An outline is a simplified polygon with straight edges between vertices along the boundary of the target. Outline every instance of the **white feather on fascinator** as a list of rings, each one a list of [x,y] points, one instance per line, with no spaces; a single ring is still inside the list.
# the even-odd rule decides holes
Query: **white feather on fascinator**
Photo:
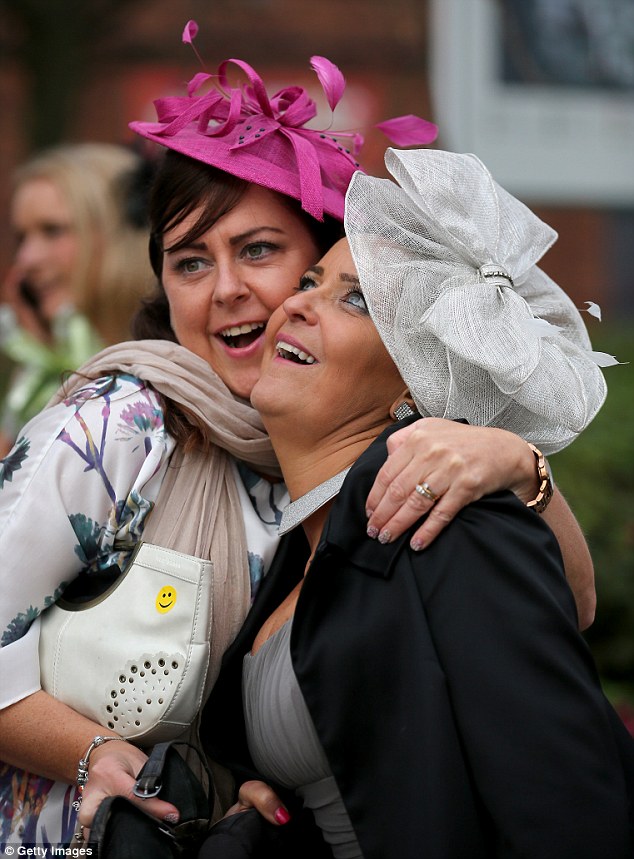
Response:
[[[606,384],[598,364],[618,363],[593,352],[584,322],[569,297],[535,264],[558,238],[556,233],[518,200],[500,187],[477,157],[435,150],[387,150],[385,163],[398,183],[355,173],[346,197],[345,226],[366,302],[381,337],[423,415],[464,419],[474,424],[499,427],[513,431],[550,454],[566,446],[589,424],[605,400]]]

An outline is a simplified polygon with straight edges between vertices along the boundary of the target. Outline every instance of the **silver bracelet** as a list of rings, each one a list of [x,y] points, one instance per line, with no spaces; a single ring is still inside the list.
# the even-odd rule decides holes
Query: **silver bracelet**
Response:
[[[127,742],[126,738],[114,736],[105,736],[97,735],[93,740],[81,759],[79,760],[76,781],[79,793],[78,799],[72,803],[73,809],[78,813],[82,804],[84,788],[88,780],[88,770],[90,757],[94,749],[112,740],[118,740]],[[83,833],[84,827],[80,826],[78,831],[74,832],[74,838],[78,841],[83,841]]]
[[[88,769],[90,756],[95,749],[107,742],[114,740],[126,741],[124,737],[108,736],[105,737],[99,735],[94,738],[83,757],[79,760],[76,782],[78,787],[82,789],[88,781]]]

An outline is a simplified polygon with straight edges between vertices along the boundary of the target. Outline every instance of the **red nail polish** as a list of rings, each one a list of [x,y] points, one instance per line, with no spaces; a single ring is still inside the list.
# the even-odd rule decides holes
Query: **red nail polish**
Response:
[[[274,813],[275,820],[280,824],[284,824],[288,823],[290,819],[290,815],[286,809],[280,806]]]

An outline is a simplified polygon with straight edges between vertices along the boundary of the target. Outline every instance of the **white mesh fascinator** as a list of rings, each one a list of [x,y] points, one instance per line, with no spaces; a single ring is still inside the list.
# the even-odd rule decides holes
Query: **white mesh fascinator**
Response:
[[[400,187],[391,181],[355,173],[346,198],[345,226],[366,301],[381,337],[401,373],[422,416],[464,418],[471,423],[506,428],[539,446],[546,453],[552,453],[568,445],[592,420],[606,397],[606,383],[594,359],[585,325],[571,300],[536,264],[558,235],[520,202],[500,187],[477,157],[436,150],[387,150],[385,162]]]

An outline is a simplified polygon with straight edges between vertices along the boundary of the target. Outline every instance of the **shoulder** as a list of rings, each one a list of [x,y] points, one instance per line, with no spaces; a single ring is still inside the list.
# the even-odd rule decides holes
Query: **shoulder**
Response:
[[[391,434],[402,427],[403,421],[383,432],[355,463],[348,474],[327,521],[323,536],[324,542],[338,547],[348,558],[367,572],[386,578],[392,574],[395,562],[408,557],[414,568],[424,567],[428,570],[433,566],[438,569],[448,566],[455,567],[456,557],[461,556],[466,560],[481,555],[484,560],[503,555],[507,558],[543,558],[547,555],[556,568],[560,563],[559,547],[551,530],[539,516],[529,509],[511,492],[504,491],[486,496],[460,510],[432,544],[422,552],[415,552],[409,548],[409,542],[421,521],[416,522],[400,537],[388,544],[382,545],[366,536],[365,500],[377,473],[387,458],[387,443]]]
[[[93,419],[104,425],[126,423],[132,428],[140,429],[144,427],[163,428],[163,405],[160,397],[148,383],[139,377],[126,374],[108,374],[92,380],[86,380],[85,384],[65,393],[62,387],[58,395],[58,402],[46,409],[31,422],[37,425],[52,425],[58,422],[67,426],[87,420]]]
[[[27,487],[36,476],[46,473],[58,485],[76,475],[102,472],[105,465],[117,472],[134,472],[149,458],[162,460],[172,449],[173,443],[165,431],[162,405],[157,393],[140,378],[123,375],[110,375],[91,380],[38,414],[21,430],[14,448],[0,464],[0,489],[14,498]]]
[[[110,402],[114,402],[140,394],[150,397],[158,402],[159,398],[156,393],[146,381],[134,375],[117,373],[102,374],[96,379],[87,379],[84,384],[65,394],[63,385],[58,395],[58,406],[61,402],[66,406],[80,407],[85,403],[106,400]],[[54,404],[51,408],[55,408]]]

